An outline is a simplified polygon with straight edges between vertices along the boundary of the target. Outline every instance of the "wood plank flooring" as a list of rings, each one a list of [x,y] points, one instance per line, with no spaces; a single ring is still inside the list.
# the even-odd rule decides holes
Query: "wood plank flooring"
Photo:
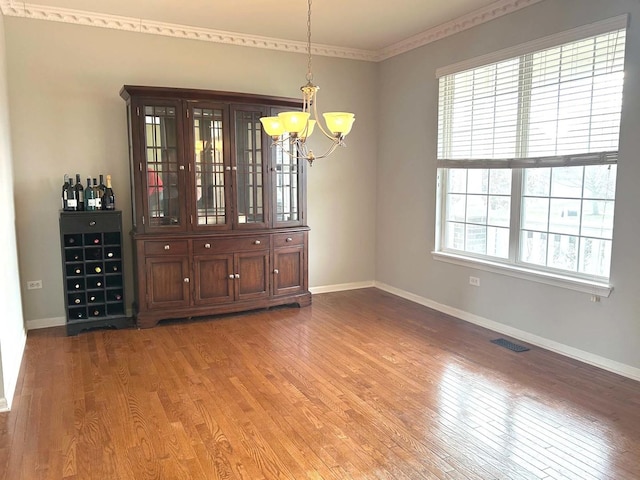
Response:
[[[163,479],[548,479],[640,479],[640,384],[536,347],[517,354],[488,341],[501,336],[374,289],[315,295],[311,308],[284,308],[197,321],[164,323],[150,330],[97,330],[69,338],[58,328],[30,332],[12,412],[0,415],[0,478],[9,480],[52,479],[86,480]]]

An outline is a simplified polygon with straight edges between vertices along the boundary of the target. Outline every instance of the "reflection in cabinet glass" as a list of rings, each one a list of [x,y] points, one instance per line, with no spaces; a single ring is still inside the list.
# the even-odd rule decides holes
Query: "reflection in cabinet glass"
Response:
[[[261,224],[265,222],[264,200],[263,161],[262,139],[263,135],[260,117],[265,115],[262,110],[254,111],[247,111],[236,109],[235,121],[236,133],[235,139],[236,149],[237,220],[237,224]]]
[[[289,152],[293,152],[293,147],[287,139],[282,146],[278,145],[275,152],[275,180],[274,184],[276,201],[276,221],[281,222],[298,221],[298,190],[300,170],[299,165],[299,159],[292,155],[288,155],[282,148],[287,148]]]
[[[198,225],[222,225],[227,224],[225,190],[225,173],[223,127],[224,119],[224,113],[222,109],[210,108],[193,108],[193,117],[195,176],[195,190],[197,210],[196,216]]]
[[[181,223],[179,204],[178,166],[178,139],[176,115],[176,107],[154,105],[145,107],[145,139],[149,220],[152,225],[175,225]]]
[[[124,86],[120,94],[127,102],[132,180],[135,299],[134,306],[138,326],[149,327],[164,319],[186,318],[290,304],[305,306],[312,302],[308,289],[308,229],[305,216],[306,162],[301,163],[270,147],[270,139],[263,130],[260,117],[301,107],[299,100],[234,93],[154,87]],[[106,257],[103,267],[108,271],[119,264]]]

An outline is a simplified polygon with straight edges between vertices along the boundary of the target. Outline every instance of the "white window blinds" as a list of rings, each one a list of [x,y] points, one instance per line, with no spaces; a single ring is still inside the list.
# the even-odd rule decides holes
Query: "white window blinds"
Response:
[[[540,167],[616,163],[617,155],[624,71],[625,28],[587,38],[456,73],[440,77],[439,103],[438,166],[445,168],[495,168]]]

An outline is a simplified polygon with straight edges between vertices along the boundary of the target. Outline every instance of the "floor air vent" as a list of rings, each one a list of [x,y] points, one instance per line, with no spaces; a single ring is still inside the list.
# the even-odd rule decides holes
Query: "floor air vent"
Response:
[[[500,339],[491,340],[491,343],[493,343],[506,348],[515,352],[522,352],[530,350],[529,348],[521,345],[516,344],[502,338],[498,338]]]

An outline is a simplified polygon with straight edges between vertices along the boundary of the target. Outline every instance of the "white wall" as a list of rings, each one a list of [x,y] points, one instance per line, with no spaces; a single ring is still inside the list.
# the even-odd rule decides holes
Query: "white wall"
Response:
[[[640,367],[640,284],[637,271],[640,266],[640,218],[637,211],[639,202],[640,164],[636,155],[640,150],[640,136],[637,132],[640,121],[640,4],[633,0],[606,2],[599,0],[547,0],[514,13],[385,61],[380,70],[380,113],[385,119],[378,129],[378,169],[376,279],[383,284],[452,309],[495,322],[506,330],[513,329],[590,355],[622,364],[637,372]],[[435,227],[437,110],[438,85],[434,74],[437,68],[617,15],[631,12],[628,34],[627,58],[621,135],[611,281],[614,287],[612,295],[598,303],[591,303],[589,295],[519,279],[434,261],[429,252],[434,249]],[[468,286],[469,274],[481,277],[481,288]]]
[[[2,257],[2,272],[0,276],[0,305],[2,305],[2,319],[0,323],[0,411],[10,408],[16,385],[26,338],[21,305],[20,284],[17,259],[14,202],[14,193],[12,175],[12,164],[7,86],[6,52],[4,18],[0,13],[0,216],[2,223],[0,230],[0,250]]]
[[[61,322],[64,315],[62,278],[58,228],[59,195],[64,173],[96,176],[99,172],[112,173],[117,207],[123,210],[125,232],[129,231],[131,222],[125,104],[118,94],[123,84],[186,87],[299,97],[299,86],[306,82],[306,59],[304,55],[164,37],[13,17],[6,17],[8,78],[13,147],[20,273],[23,279],[24,315],[29,325]],[[321,111],[344,109],[356,113],[356,125],[347,139],[348,146],[327,159],[317,161],[308,172],[308,223],[310,227],[310,286],[370,281],[374,278],[375,224],[376,143],[372,140],[376,129],[376,64],[321,57],[314,57],[315,83],[320,84],[319,105]],[[24,290],[24,280],[43,280],[43,290]],[[128,301],[132,300],[132,268],[126,268]],[[130,245],[127,241],[125,255],[131,259]]]

